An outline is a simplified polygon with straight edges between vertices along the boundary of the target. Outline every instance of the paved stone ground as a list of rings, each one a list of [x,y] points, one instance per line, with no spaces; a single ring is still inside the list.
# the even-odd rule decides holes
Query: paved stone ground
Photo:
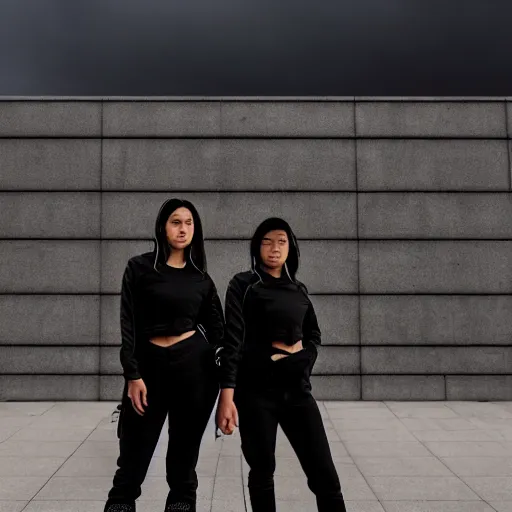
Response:
[[[349,512],[512,512],[512,403],[440,402],[325,402],[320,404]],[[117,404],[101,402],[63,403],[5,403],[0,403],[0,512],[101,512],[115,470],[118,446],[111,414]],[[213,442],[213,425],[205,433],[199,466],[199,512],[243,512],[250,509],[246,487],[247,468],[241,456],[238,435]],[[304,476],[285,437],[280,432],[277,451],[276,491],[279,512],[314,512],[316,508]],[[166,437],[163,433],[138,504],[138,512],[162,511],[167,490],[164,475]]]

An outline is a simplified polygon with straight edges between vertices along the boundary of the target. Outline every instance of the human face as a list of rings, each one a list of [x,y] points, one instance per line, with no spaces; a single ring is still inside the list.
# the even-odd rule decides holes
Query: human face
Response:
[[[260,255],[263,265],[271,269],[279,269],[284,265],[289,253],[289,240],[286,231],[282,230],[272,230],[264,235],[261,242],[260,249]]]
[[[180,207],[171,214],[168,219],[165,227],[167,240],[171,247],[176,250],[182,250],[190,244],[192,240],[194,232],[194,225],[192,213],[186,207]]]

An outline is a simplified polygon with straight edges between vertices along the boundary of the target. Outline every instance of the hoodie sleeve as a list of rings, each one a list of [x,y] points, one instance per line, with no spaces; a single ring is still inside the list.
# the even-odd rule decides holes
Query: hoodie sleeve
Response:
[[[198,319],[198,322],[205,328],[208,341],[216,348],[222,346],[224,335],[225,326],[222,305],[214,283],[210,276],[207,276],[210,282],[210,290],[202,304]]]
[[[135,357],[135,349],[136,337],[134,307],[135,274],[132,263],[128,262],[122,279],[121,300],[120,314],[121,340],[120,360],[123,370],[123,375],[126,380],[135,380],[141,378],[138,367],[138,362]]]
[[[316,346],[319,346],[321,343],[321,333],[313,305],[309,300],[309,306],[303,321],[303,339],[305,343],[312,343]]]
[[[303,323],[302,329],[303,333],[303,343],[307,344],[311,344],[315,347],[321,346],[321,332],[318,323],[315,311],[308,292],[307,287],[303,283],[299,282],[299,285],[306,297],[309,303],[309,305],[304,318]]]
[[[240,283],[237,279],[233,278],[230,282],[226,294],[225,308],[226,324],[226,330],[223,345],[217,350],[217,363],[219,367],[220,383],[221,389],[228,388],[235,388],[238,368],[240,360],[240,356],[243,343],[245,325],[242,311],[244,291]]]

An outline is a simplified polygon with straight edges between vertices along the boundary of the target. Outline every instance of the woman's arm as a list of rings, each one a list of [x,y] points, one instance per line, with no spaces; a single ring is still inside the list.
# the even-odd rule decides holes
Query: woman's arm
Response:
[[[302,328],[303,334],[303,344],[311,344],[317,348],[321,343],[321,333],[315,311],[313,305],[309,296],[308,290],[304,284],[299,282],[299,285],[302,291],[305,295],[309,303],[307,311],[303,320],[303,324]]]
[[[237,279],[233,278],[230,282],[226,294],[225,308],[226,324],[226,329],[223,344],[218,351],[217,364],[219,365],[220,385],[221,389],[234,389],[236,386],[236,382],[238,367],[240,360],[240,355],[243,343],[244,331],[244,321],[242,308],[244,291]],[[228,394],[232,395],[232,392]]]
[[[233,398],[236,385],[237,375],[241,352],[244,340],[244,334],[243,301],[246,291],[234,277],[230,282],[226,294],[225,308],[226,320],[226,331],[223,344],[217,351],[217,363],[219,367],[219,380],[221,391],[216,414],[216,424],[223,433],[229,435],[233,433],[235,428],[238,424],[238,413]]]
[[[310,303],[303,322],[303,343],[311,343],[317,346],[321,345],[321,333],[313,305],[310,300]]]
[[[135,357],[135,347],[136,339],[135,326],[134,301],[135,273],[133,267],[133,263],[129,261],[127,265],[122,279],[121,300],[120,315],[121,337],[121,345],[120,358],[124,376],[126,380],[135,380],[141,378],[138,366],[138,362]]]
[[[208,293],[202,304],[198,319],[198,323],[202,325],[206,331],[206,336],[209,342],[217,349],[223,344],[225,329],[225,325],[222,305],[214,283],[209,274],[207,277],[210,283],[210,288]]]
[[[303,347],[311,353],[311,362],[309,368],[309,374],[310,376],[318,356],[318,348],[321,344],[321,333],[314,308],[312,302],[307,294],[307,290],[305,290],[309,303],[307,311],[303,321],[302,331],[303,331]]]

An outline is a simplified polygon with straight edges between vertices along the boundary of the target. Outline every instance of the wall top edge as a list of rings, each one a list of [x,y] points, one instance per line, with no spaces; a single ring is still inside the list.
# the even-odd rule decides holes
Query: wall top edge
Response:
[[[292,96],[4,96],[0,96],[0,102],[19,101],[34,102],[39,101],[58,102],[62,101],[77,102],[117,101],[136,102],[221,102],[225,101],[234,102],[273,102],[277,101],[288,102],[351,102],[355,101],[366,102],[495,102],[512,101],[512,97],[485,96],[442,96],[438,97],[428,96],[409,96],[405,97],[391,96]]]

